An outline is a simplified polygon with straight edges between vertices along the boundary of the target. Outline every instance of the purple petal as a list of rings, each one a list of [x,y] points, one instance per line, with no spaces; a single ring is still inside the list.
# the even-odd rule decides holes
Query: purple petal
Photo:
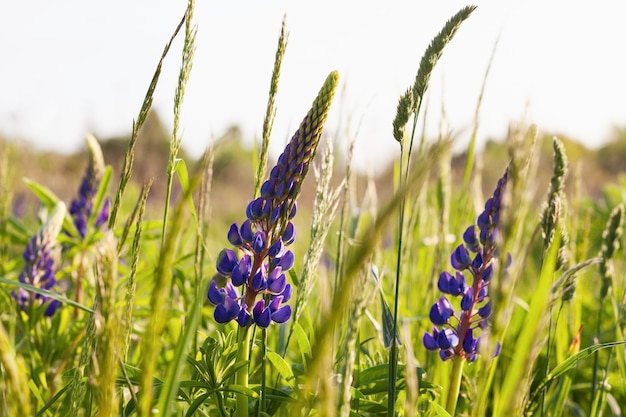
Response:
[[[451,256],[451,264],[453,268],[460,271],[468,268],[470,264],[471,260],[468,251],[463,244],[460,244],[453,252]]]
[[[265,181],[261,187],[261,195],[267,198],[272,197],[272,196],[274,192],[276,181],[274,178],[270,178],[269,180]],[[271,171],[274,172],[274,170]]]
[[[283,323],[287,321],[290,317],[292,312],[291,310],[291,306],[289,305],[285,305],[276,311],[271,313],[271,320],[277,323]]]
[[[482,274],[482,278],[485,282],[489,282],[491,280],[493,273],[493,265],[491,262],[484,270]]]
[[[471,354],[475,354],[478,344],[478,339],[474,338],[473,335],[472,329],[468,329],[465,335],[463,342],[463,348],[466,353]]]
[[[242,257],[237,266],[233,269],[231,278],[233,286],[240,286],[244,284],[247,280],[251,271],[251,256],[247,254]]]
[[[442,325],[446,324],[454,312],[450,303],[446,297],[441,297],[438,302],[434,304],[431,308],[429,316],[433,324],[438,325]]]
[[[234,287],[230,282],[226,284],[225,289],[226,295],[232,299],[235,300],[239,297]]]
[[[453,357],[453,352],[450,348],[450,350],[440,350],[439,354],[442,361],[445,361]]]
[[[252,221],[256,220],[261,218],[263,213],[263,208],[264,198],[260,197],[249,203],[246,210],[246,214],[248,218]]]
[[[248,243],[252,242],[254,236],[251,225],[251,221],[249,219],[245,220],[241,226],[240,230],[240,234],[243,240],[243,241]]]
[[[279,294],[283,292],[286,286],[286,277],[284,273],[280,274],[277,278],[273,279],[270,277],[267,284],[269,291],[276,294]]]
[[[288,250],[279,258],[277,265],[281,267],[283,271],[287,271],[291,269],[293,266],[295,261],[295,257],[293,253],[289,250]]]
[[[254,322],[261,327],[265,328],[268,327],[271,321],[271,312],[269,308],[264,308],[264,301],[260,300],[254,305],[253,312]]]
[[[230,243],[234,246],[240,246],[243,244],[243,240],[240,233],[239,232],[239,228],[237,224],[238,223],[233,223],[230,227],[227,237]]]
[[[98,228],[107,222],[109,217],[110,201],[111,200],[107,197],[104,201],[103,207],[102,208],[96,219],[94,227]]]
[[[215,281],[216,280],[212,280],[209,287],[208,294],[208,298],[211,303],[215,305],[222,304],[224,301],[224,297],[225,297],[224,293],[219,290]]]
[[[238,323],[241,327],[245,327],[250,323],[251,319],[250,313],[247,311],[247,307],[244,303],[241,308],[237,317],[237,321]]]
[[[480,308],[479,307],[478,314],[483,318],[487,318],[490,316],[492,311],[491,306],[491,301],[488,301],[485,305]]]
[[[439,347],[434,337],[429,332],[425,332],[422,340],[424,345],[426,349],[433,351],[438,349]]]
[[[293,288],[290,283],[285,286],[285,288],[281,294],[283,298],[283,302],[287,302],[291,299],[293,292]]]
[[[284,245],[288,246],[294,242],[296,237],[295,228],[295,227],[292,222],[288,222],[285,228],[282,238]]]
[[[472,225],[467,228],[463,234],[463,239],[466,244],[468,249],[473,252],[478,252],[479,248],[479,243],[476,234],[475,226]]]
[[[483,258],[481,253],[479,251],[474,258],[472,262],[472,266],[475,270],[479,270],[482,266],[483,262]]]
[[[258,231],[254,234],[252,242],[252,247],[253,251],[257,254],[261,254],[266,248],[266,236],[265,232],[261,231]]]
[[[49,299],[48,303],[46,308],[44,312],[45,317],[50,317],[54,315],[54,314],[57,310],[62,304],[62,303],[57,300],[47,298]]]
[[[268,251],[268,255],[273,258],[281,256],[283,253],[284,247],[283,242],[281,237],[279,237],[270,247]]]
[[[216,268],[219,273],[224,276],[227,277],[231,275],[232,271],[238,262],[235,252],[229,249],[223,249],[218,256]]]
[[[254,291],[258,292],[266,288],[267,288],[267,281],[265,278],[262,267],[254,274],[254,275],[251,282],[251,285],[254,290]]]
[[[451,292],[450,288],[451,284],[451,280],[455,280],[454,279],[451,274],[446,271],[445,271],[440,274],[438,282],[438,287],[441,292],[446,294],[450,294]]]
[[[228,311],[226,309],[223,304],[218,304],[220,305],[217,305],[214,311],[214,318],[216,322],[222,324],[226,323],[230,320]]]
[[[469,287],[463,296],[463,297],[461,301],[461,308],[463,311],[470,312],[473,306],[474,300],[474,292],[472,287]]]

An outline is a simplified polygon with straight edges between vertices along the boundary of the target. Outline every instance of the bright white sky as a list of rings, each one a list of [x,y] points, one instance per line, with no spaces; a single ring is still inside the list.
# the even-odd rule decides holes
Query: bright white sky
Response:
[[[341,73],[341,92],[333,107],[328,130],[336,133],[340,120],[354,134],[358,132],[357,153],[360,166],[373,165],[392,156],[397,149],[390,129],[399,95],[412,84],[424,49],[450,16],[469,3],[455,0],[329,1],[302,2],[247,0],[214,2],[198,0],[195,17],[198,27],[197,50],[183,110],[184,147],[198,155],[213,137],[219,137],[231,124],[240,124],[249,140],[260,136],[278,35],[284,12],[290,33],[278,95],[278,112],[273,135],[273,149],[277,154],[298,124],[328,73],[336,69]],[[544,131],[567,134],[593,147],[609,138],[614,125],[626,125],[625,1],[596,1],[495,0],[474,2],[479,7],[460,29],[433,73],[429,95],[428,125],[437,133],[443,101],[449,128],[456,134],[460,145],[467,143],[480,86],[494,43],[500,38],[482,109],[479,140],[505,136],[509,122],[523,120],[537,123]],[[105,137],[129,132],[164,46],[187,6],[185,0],[112,0],[104,2],[34,0],[5,2],[0,7],[0,134],[25,139],[47,148],[71,151],[83,146],[86,131]],[[169,127],[180,59],[181,42],[176,42],[166,61],[153,105]]]

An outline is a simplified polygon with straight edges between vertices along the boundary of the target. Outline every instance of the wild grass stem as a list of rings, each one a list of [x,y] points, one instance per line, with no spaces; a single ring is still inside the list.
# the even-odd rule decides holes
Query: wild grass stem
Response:
[[[114,230],[118,212],[124,193],[132,175],[134,160],[134,151],[139,132],[144,123],[151,108],[154,94],[161,73],[162,65],[174,40],[177,36],[187,17],[187,13],[185,13],[172,34],[163,51],[141,106],[137,119],[133,122],[131,138],[128,145],[125,155],[118,188],[109,219],[109,229]]]
[[[263,125],[263,130],[261,148],[259,156],[259,160],[256,172],[254,194],[255,198],[259,195],[262,182],[266,175],[267,165],[269,152],[269,146],[271,134],[277,110],[275,102],[278,91],[280,72],[283,58],[286,50],[288,38],[288,33],[286,29],[286,15],[284,15],[282,23],[276,51],[274,65],[270,85],[268,100],[266,108],[266,113]]]

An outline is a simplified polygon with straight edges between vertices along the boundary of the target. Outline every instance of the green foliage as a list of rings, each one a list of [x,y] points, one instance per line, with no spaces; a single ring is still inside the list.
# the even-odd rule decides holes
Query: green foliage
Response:
[[[623,228],[626,181],[623,177],[589,194],[599,199],[586,198],[571,181],[581,181],[575,165],[588,163],[591,153],[566,139],[538,142],[534,148],[535,128],[510,137],[507,144],[489,143],[481,156],[483,171],[473,166],[473,141],[464,157],[451,157],[449,141],[424,142],[415,156],[404,148],[395,183],[391,175],[369,180],[366,193],[356,189],[349,162],[342,178],[334,167],[335,154],[329,144],[314,169],[315,179],[304,184],[298,207],[300,220],[295,265],[287,278],[294,288],[292,321],[264,329],[242,331],[235,323],[217,324],[206,294],[233,212],[239,216],[264,179],[268,142],[276,109],[274,103],[287,34],[284,21],[277,49],[256,176],[246,175],[255,157],[236,140],[220,140],[196,166],[182,154],[179,119],[195,46],[193,0],[164,50],[127,143],[118,183],[111,186],[118,159],[103,167],[85,237],[81,239],[72,215],[61,209],[74,196],[87,155],[64,165],[50,158],[49,176],[34,175],[16,185],[23,155],[4,146],[0,166],[0,417],[25,415],[48,416],[179,416],[327,416],[422,415],[427,416],[616,415],[620,404],[626,404],[626,302],[626,284]],[[491,191],[508,160],[512,169],[497,245],[500,266],[510,252],[513,262],[506,271],[497,265],[488,291],[493,294],[492,333],[482,341],[477,361],[444,361],[424,348],[422,337],[431,327],[429,309],[441,296],[436,285],[441,271],[449,269],[449,255],[485,203],[480,186],[470,187],[469,171]],[[131,181],[137,150],[144,146],[140,128],[159,125],[148,113],[164,60],[184,23],[185,31],[171,135],[155,128],[164,153],[159,173],[169,178],[163,192],[152,194],[152,180]],[[413,139],[418,113],[434,67],[443,50],[474,8],[469,6],[457,13],[431,42],[421,60],[415,83],[400,99],[390,134],[390,145]],[[40,235],[58,241],[54,255],[56,283],[49,288],[19,279],[29,261],[21,257],[31,237]],[[43,308],[21,309],[15,298],[18,291],[55,300],[63,304],[54,315],[46,316]],[[325,120],[338,77],[332,72],[310,115]],[[300,134],[318,141],[323,123],[302,124]],[[108,226],[96,227],[99,212],[114,194]],[[13,199],[28,191],[28,209],[18,213],[12,209]],[[72,186],[58,187],[57,175],[64,175]],[[540,193],[548,188],[545,206],[539,205]],[[412,114],[413,134],[406,133]],[[501,345],[500,355],[494,357],[496,342]],[[241,134],[234,129],[227,136],[235,138]]]

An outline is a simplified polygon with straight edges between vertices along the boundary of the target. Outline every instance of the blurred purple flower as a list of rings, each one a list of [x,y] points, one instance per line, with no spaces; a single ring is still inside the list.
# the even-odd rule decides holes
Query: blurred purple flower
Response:
[[[61,229],[66,210],[64,203],[59,203],[52,212],[46,222],[39,230],[37,234],[30,239],[23,254],[24,266],[19,276],[19,282],[46,290],[52,290],[57,283],[55,273],[54,248],[56,244],[56,239]],[[51,317],[61,305],[59,301],[43,295],[29,292],[22,288],[11,293],[23,311],[29,311],[32,306],[45,305],[44,316]]]
[[[89,221],[93,214],[95,198],[99,188],[105,168],[104,161],[101,149],[96,139],[92,136],[87,136],[86,142],[89,153],[89,162],[78,192],[78,196],[71,201],[69,212],[74,221],[74,224],[81,238],[86,236]],[[94,227],[99,228],[107,223],[109,215],[110,201],[108,197],[104,200],[101,208],[94,221]]]

